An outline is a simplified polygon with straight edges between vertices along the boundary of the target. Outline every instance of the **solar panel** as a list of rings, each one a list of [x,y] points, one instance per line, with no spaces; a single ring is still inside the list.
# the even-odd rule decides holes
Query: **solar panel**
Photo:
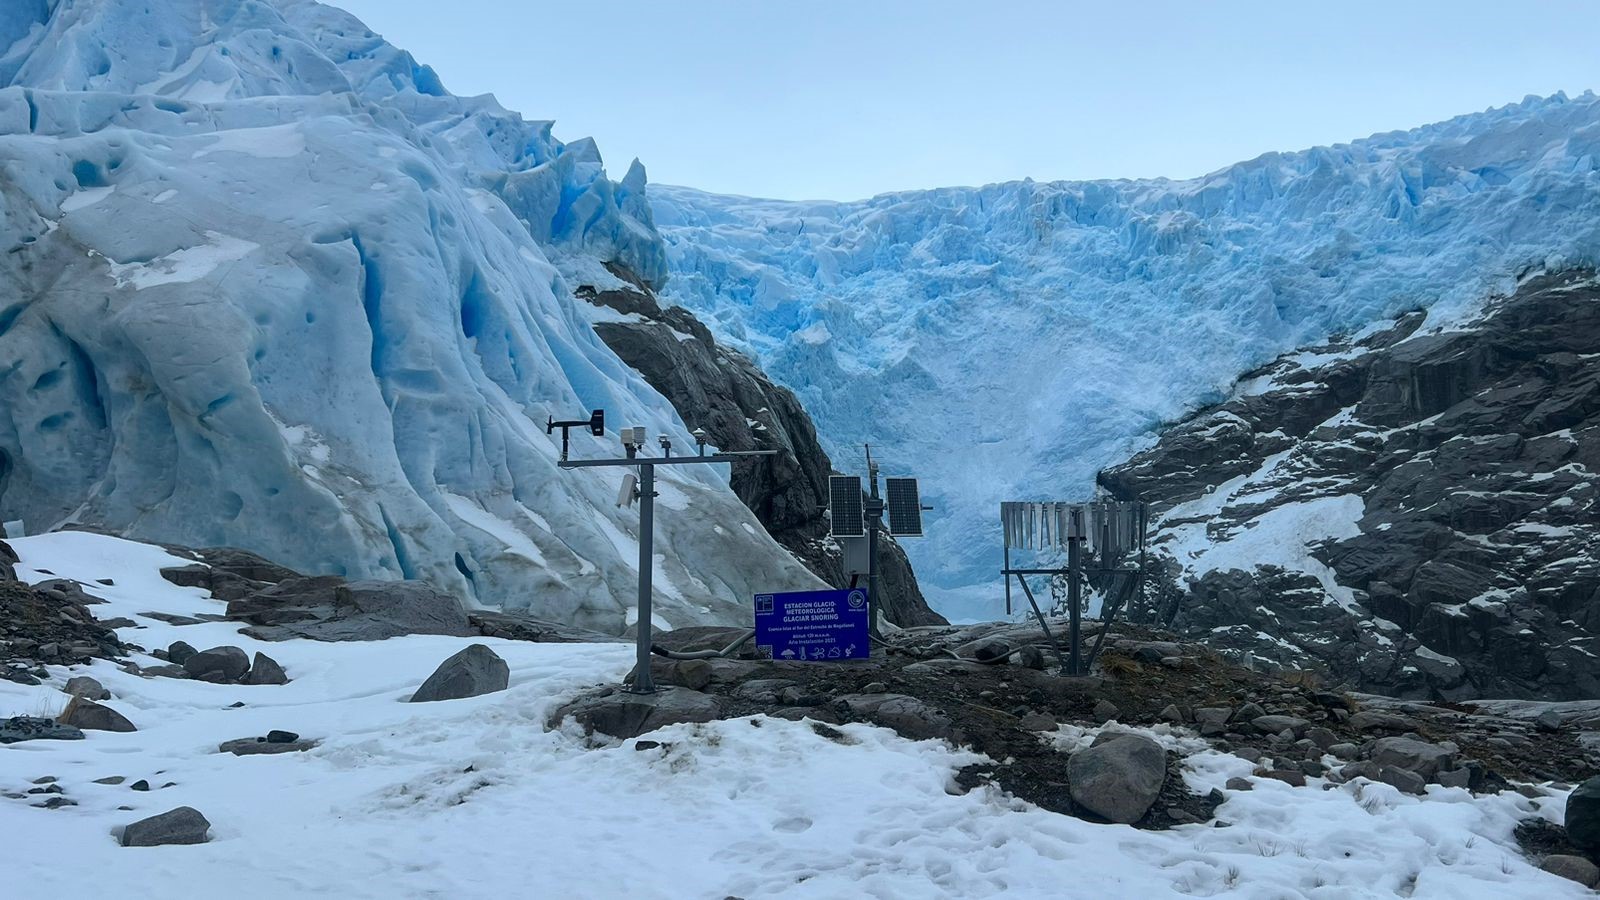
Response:
[[[922,536],[921,509],[917,478],[886,478],[889,533],[895,536]]]
[[[831,533],[837,537],[858,537],[866,535],[861,484],[861,478],[857,476],[829,476]]]

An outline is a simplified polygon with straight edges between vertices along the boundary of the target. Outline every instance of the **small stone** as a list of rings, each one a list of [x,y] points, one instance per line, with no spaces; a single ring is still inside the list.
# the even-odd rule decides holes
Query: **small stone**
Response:
[[[35,785],[43,785],[56,783],[59,779],[54,776],[45,776],[34,779],[31,783]]]
[[[1160,657],[1159,664],[1168,669],[1178,669],[1182,668],[1184,661],[1181,657],[1172,656]]]
[[[506,662],[484,644],[472,644],[443,662],[410,698],[410,702],[430,702],[460,699],[506,690],[509,683],[509,668]]]
[[[1337,744],[1338,740],[1334,732],[1327,728],[1318,726],[1307,729],[1304,735],[1318,748],[1324,751],[1328,751]]]
[[[151,786],[147,780],[141,779],[129,786],[131,790],[142,792],[147,792],[151,790]]]
[[[1250,702],[1239,707],[1231,716],[1231,721],[1238,722],[1252,722],[1256,719],[1266,715],[1266,710],[1262,708],[1258,703]]]
[[[125,827],[121,836],[121,845],[125,847],[138,847],[181,844],[196,844],[207,842],[210,824],[202,814],[190,807],[180,807],[171,811],[130,824]]]
[[[1042,651],[1032,646],[1024,646],[1012,654],[1009,661],[1012,665],[1038,670],[1043,670],[1046,666],[1046,658]]]
[[[1545,872],[1568,879],[1588,888],[1594,888],[1600,881],[1600,868],[1594,863],[1579,856],[1567,855],[1553,855],[1545,858],[1539,867]]]
[[[292,732],[280,730],[270,730],[266,736],[266,742],[278,744],[291,743],[299,740],[299,735]]]
[[[218,751],[231,753],[237,756],[278,754],[292,752],[304,752],[315,747],[318,742],[310,740],[298,740],[286,742],[270,742],[263,737],[237,739],[225,742],[218,746]]]
[[[248,673],[250,666],[250,659],[241,648],[233,646],[218,646],[190,656],[181,665],[193,678],[218,683],[228,683],[237,682]]]
[[[64,693],[93,701],[109,700],[113,695],[97,680],[88,676],[76,676],[69,679],[63,689]]]
[[[1592,856],[1600,854],[1600,776],[1594,776],[1584,781],[1569,794],[1565,809],[1565,826],[1569,837],[1576,846]]]
[[[288,684],[290,680],[282,668],[276,661],[262,653],[256,652],[248,672],[239,683],[247,685],[281,685]]]
[[[1072,754],[1068,761],[1068,784],[1073,802],[1105,820],[1120,824],[1132,824],[1142,818],[1158,797],[1166,777],[1166,753],[1158,743],[1141,735],[1128,733],[1118,735]]]
[[[1253,790],[1254,783],[1247,778],[1241,777],[1232,777],[1226,781],[1225,786],[1227,790],[1236,791],[1248,791]]]
[[[860,693],[867,694],[879,694],[888,692],[888,684],[881,682],[872,682],[861,688]]]
[[[1253,726],[1263,733],[1276,735],[1288,732],[1291,741],[1305,732],[1310,723],[1306,719],[1285,715],[1263,715],[1249,720]]]
[[[1454,770],[1438,772],[1435,781],[1442,786],[1466,789],[1470,788],[1471,776],[1470,770],[1464,768]]]
[[[1185,721],[1184,717],[1180,709],[1174,704],[1169,704],[1160,712],[1159,717],[1162,720],[1177,725],[1182,725]]]
[[[1020,725],[1023,729],[1031,731],[1053,731],[1059,726],[1054,717],[1042,712],[1036,712],[1022,718]]]
[[[167,649],[165,654],[166,658],[170,663],[180,666],[190,658],[197,654],[197,650],[186,642],[180,640],[172,643]]]
[[[106,785],[121,785],[125,780],[125,776],[110,776],[94,780],[92,783]]]
[[[1119,708],[1114,704],[1107,700],[1102,699],[1096,702],[1093,708],[1092,716],[1095,720],[1102,723],[1117,719],[1120,714]]]
[[[1534,718],[1534,725],[1540,731],[1550,733],[1561,731],[1563,723],[1563,717],[1554,710],[1547,710]]]
[[[74,698],[63,713],[60,719],[61,723],[81,729],[114,732],[132,732],[137,730],[133,723],[114,709],[82,698]]]
[[[1354,759],[1359,753],[1359,746],[1355,744],[1346,742],[1337,743],[1327,748],[1327,752],[1341,759]]]
[[[1418,795],[1425,793],[1426,782],[1422,776],[1409,770],[1390,765],[1378,765],[1375,780],[1392,786],[1403,792]]]
[[[658,748],[662,746],[660,742],[652,740],[638,740],[633,747],[637,751],[644,751]]]
[[[1306,774],[1296,769],[1273,769],[1256,772],[1258,776],[1280,781],[1295,787],[1304,787],[1306,783]]]

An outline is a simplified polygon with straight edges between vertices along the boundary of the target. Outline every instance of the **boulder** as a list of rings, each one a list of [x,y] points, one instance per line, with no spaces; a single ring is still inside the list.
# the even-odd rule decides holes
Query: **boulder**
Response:
[[[721,707],[716,697],[684,688],[672,686],[660,688],[652,694],[637,694],[621,691],[591,695],[559,708],[550,718],[553,726],[570,717],[589,733],[597,732],[621,739],[632,738],[672,724],[687,722],[696,723],[713,721],[720,717]]]
[[[194,647],[181,640],[171,643],[166,651],[168,663],[181,666],[198,652]]]
[[[1539,867],[1546,872],[1576,882],[1586,888],[1594,888],[1600,880],[1600,868],[1593,862],[1582,857],[1571,855],[1553,855],[1545,858]]]
[[[911,696],[890,693],[844,695],[835,700],[834,708],[843,714],[856,719],[863,719],[884,727],[890,728],[903,736],[914,740],[929,739],[948,739],[952,737],[952,724],[950,719],[938,710]]]
[[[1278,734],[1286,730],[1290,731],[1296,738],[1302,736],[1310,725],[1309,721],[1301,718],[1285,715],[1264,715],[1250,719],[1251,725],[1265,734]]]
[[[30,740],[81,740],[85,737],[81,729],[58,722],[51,718],[27,716],[20,716],[0,720],[0,744],[7,744]]]
[[[92,701],[98,701],[111,699],[111,692],[95,679],[88,676],[76,676],[69,679],[63,689],[64,692],[70,695]]]
[[[1078,751],[1068,761],[1069,790],[1072,800],[1079,806],[1095,815],[1114,823],[1131,824],[1142,818],[1156,800],[1165,781],[1167,772],[1165,752],[1158,743],[1141,735],[1128,733]]]
[[[1420,795],[1425,793],[1426,781],[1420,774],[1407,769],[1391,765],[1376,765],[1368,762],[1364,770],[1371,773],[1373,780],[1390,785],[1405,793]]]
[[[1600,775],[1587,779],[1572,791],[1568,798],[1565,809],[1565,825],[1569,838],[1573,844],[1591,855],[1600,854]]]
[[[1102,723],[1117,719],[1120,714],[1119,708],[1112,702],[1103,699],[1096,702],[1092,711],[1092,716],[1095,721]]]
[[[237,756],[256,755],[264,755],[307,751],[317,746],[318,741],[306,739],[297,739],[286,741],[275,741],[265,737],[249,737],[227,741],[218,746],[218,752],[232,753]]]
[[[114,732],[132,732],[138,730],[130,721],[114,709],[76,696],[60,717],[61,723],[85,730],[94,730]]]
[[[1383,732],[1399,734],[1416,730],[1418,723],[1411,719],[1397,714],[1376,710],[1365,710],[1352,715],[1346,723],[1351,727],[1362,732]]]
[[[248,673],[250,665],[250,659],[243,650],[235,646],[219,646],[195,654],[187,658],[181,665],[193,678],[205,680],[219,680],[229,682],[236,682]]]
[[[1378,765],[1396,767],[1414,772],[1426,781],[1432,781],[1440,771],[1454,768],[1455,750],[1449,747],[1403,737],[1387,737],[1376,740],[1372,747],[1371,760]]]
[[[249,672],[240,683],[248,685],[281,685],[289,683],[289,679],[280,665],[273,659],[260,652],[256,651]]]
[[[1227,732],[1227,723],[1232,714],[1231,709],[1219,707],[1195,708],[1194,713],[1195,722],[1202,736],[1218,736]]]
[[[472,644],[444,661],[413,695],[408,702],[428,702],[466,698],[506,690],[509,682],[509,668],[505,661],[484,644]]]
[[[121,845],[125,847],[144,847],[166,845],[197,844],[207,842],[210,823],[201,813],[190,807],[180,807],[165,813],[135,822],[124,827],[121,837]]]

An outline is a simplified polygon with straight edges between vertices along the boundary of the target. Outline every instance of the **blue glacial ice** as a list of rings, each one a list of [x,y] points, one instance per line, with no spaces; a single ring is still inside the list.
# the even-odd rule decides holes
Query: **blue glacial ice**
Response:
[[[1594,263],[1600,243],[1600,99],[1588,94],[1535,99],[1429,126],[1296,153],[1271,153],[1197,179],[1004,184],[888,194],[857,202],[782,202],[653,185],[649,194],[671,263],[668,298],[694,310],[724,338],[753,352],[775,378],[798,392],[838,464],[859,470],[863,442],[888,462],[887,474],[919,474],[933,506],[928,540],[906,542],[924,587],[940,610],[956,617],[991,616],[1000,608],[998,502],[1007,499],[1076,499],[1091,494],[1096,470],[1136,449],[1160,424],[1224,395],[1238,375],[1290,349],[1410,308],[1430,308],[1441,321],[1542,266]]]
[[[476,600],[620,633],[633,618],[637,512],[616,509],[618,472],[561,472],[543,421],[605,407],[613,430],[606,440],[575,436],[575,454],[616,456],[615,427],[637,424],[690,441],[673,409],[596,338],[572,288],[615,281],[600,264],[614,260],[658,285],[666,276],[666,251],[651,221],[642,166],[611,182],[592,141],[558,142],[549,122],[526,121],[489,98],[449,95],[437,75],[342,12],[306,0],[10,1],[0,5],[0,521],[20,519],[35,532],[79,521],[149,540],[247,547],[302,570],[360,577],[422,577]],[[655,567],[661,616],[672,625],[739,619],[751,592],[818,584],[764,533],[711,467],[685,467],[663,483]]]

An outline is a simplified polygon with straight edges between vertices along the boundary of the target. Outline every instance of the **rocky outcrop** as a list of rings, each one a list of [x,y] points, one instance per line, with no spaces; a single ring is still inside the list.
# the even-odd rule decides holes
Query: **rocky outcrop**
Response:
[[[1570,699],[1600,697],[1600,561],[1595,513],[1600,475],[1600,286],[1590,271],[1534,276],[1467,323],[1434,331],[1417,312],[1369,335],[1288,356],[1240,381],[1231,399],[1173,426],[1149,449],[1101,473],[1100,483],[1116,497],[1152,503],[1158,585],[1143,613],[1242,657],[1279,667],[1321,669],[1364,690],[1419,698],[1522,697]]]
[[[717,343],[708,329],[688,311],[677,306],[662,307],[648,287],[625,271],[612,267],[625,285],[604,290],[580,286],[576,295],[599,308],[594,328],[605,344],[671,402],[687,425],[705,430],[710,443],[725,451],[780,449],[777,456],[732,465],[731,485],[738,496],[758,517],[769,533],[822,580],[840,588],[848,584],[839,547],[830,539],[825,514],[832,463],[818,441],[814,425],[791,391],[775,384],[745,355]],[[880,555],[880,586],[889,620],[903,626],[942,624],[946,621],[926,605],[903,549],[886,537]]]

